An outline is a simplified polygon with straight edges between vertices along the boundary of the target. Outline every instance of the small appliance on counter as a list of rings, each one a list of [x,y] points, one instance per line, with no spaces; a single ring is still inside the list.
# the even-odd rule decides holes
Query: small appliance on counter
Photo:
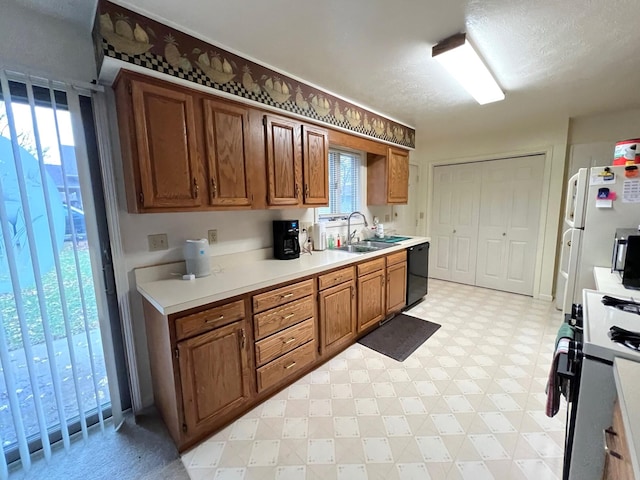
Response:
[[[207,239],[197,239],[193,240],[186,240],[183,250],[186,266],[186,270],[187,274],[191,274],[198,278],[210,275],[210,265],[209,244]]]
[[[299,224],[298,220],[273,220],[273,238],[274,258],[283,260],[299,258],[300,254],[299,233]]]
[[[621,277],[623,287],[631,289],[640,289],[640,231],[637,229],[630,229],[616,229],[614,241],[612,260],[612,272],[618,272]]]
[[[312,230],[312,235],[313,249],[319,251],[325,250],[327,247],[327,242],[326,229],[324,223],[314,223]]]

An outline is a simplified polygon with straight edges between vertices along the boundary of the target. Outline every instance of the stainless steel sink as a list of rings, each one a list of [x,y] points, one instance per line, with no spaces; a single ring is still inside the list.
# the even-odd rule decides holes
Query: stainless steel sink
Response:
[[[349,245],[345,245],[337,248],[337,250],[344,251],[349,253],[353,253],[362,254],[380,250],[383,249],[392,247],[394,245],[380,242],[367,241],[363,241]]]

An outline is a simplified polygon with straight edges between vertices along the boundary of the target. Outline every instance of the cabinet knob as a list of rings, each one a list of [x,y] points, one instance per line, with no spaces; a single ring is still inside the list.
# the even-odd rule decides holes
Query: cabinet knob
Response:
[[[217,196],[217,185],[215,180],[213,177],[210,179],[212,191],[212,196],[215,197]]]
[[[309,187],[307,183],[305,186],[305,198],[309,199]]]
[[[244,349],[246,344],[246,336],[244,328],[242,329],[241,330],[241,349]]]

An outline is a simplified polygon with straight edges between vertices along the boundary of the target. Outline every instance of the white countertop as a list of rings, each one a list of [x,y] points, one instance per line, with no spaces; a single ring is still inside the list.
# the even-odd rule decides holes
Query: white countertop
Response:
[[[610,268],[604,267],[594,267],[594,276],[597,290],[603,293],[614,295],[621,295],[629,297],[635,297],[640,296],[640,291],[626,288],[622,285],[620,275],[614,272],[612,273]]]
[[[640,382],[637,381],[640,374],[640,363],[620,358],[616,358],[614,362],[614,373],[616,388],[621,409],[623,422],[631,458],[635,478],[640,480],[640,466],[638,462],[638,458],[640,454]]]
[[[354,254],[336,250],[313,251],[312,255],[302,253],[300,258],[291,260],[261,259],[236,263],[214,271],[210,276],[189,280],[183,280],[178,277],[149,280],[150,276],[146,274],[139,274],[139,270],[160,269],[164,267],[147,267],[136,270],[137,289],[163,316],[226,299],[231,297],[317,273],[395,252],[422,243],[430,241],[430,237],[411,237],[411,239],[396,243],[391,247],[364,254]]]

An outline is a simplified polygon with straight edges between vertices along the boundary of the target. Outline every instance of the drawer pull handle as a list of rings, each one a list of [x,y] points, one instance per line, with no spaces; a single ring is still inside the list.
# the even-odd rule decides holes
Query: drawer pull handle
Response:
[[[224,315],[220,315],[220,316],[216,318],[212,318],[205,320],[205,323],[209,324],[210,323],[216,322],[224,319]]]
[[[283,297],[283,299],[292,297],[295,294],[293,293],[288,293],[281,296],[282,299]]]
[[[289,344],[295,341],[296,339],[295,337],[291,337],[290,339],[283,341],[283,344]]]
[[[293,313],[291,314],[289,314],[283,317],[283,320],[287,320],[295,316],[295,314]]]
[[[291,368],[295,366],[296,364],[295,360],[294,362],[293,362],[289,365],[283,368],[286,370]]]
[[[608,445],[608,435],[617,436],[617,434],[611,427],[609,428],[603,429],[603,441],[605,453],[613,457],[618,459],[622,459],[622,457],[619,453],[615,451],[610,449]]]

